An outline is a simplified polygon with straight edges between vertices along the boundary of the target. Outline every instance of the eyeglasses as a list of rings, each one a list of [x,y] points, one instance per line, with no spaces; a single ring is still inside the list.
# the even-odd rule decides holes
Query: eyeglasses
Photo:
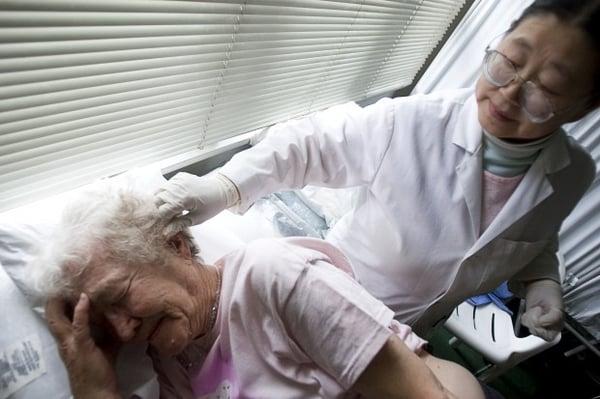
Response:
[[[523,82],[519,94],[519,102],[524,112],[530,121],[534,123],[542,123],[547,121],[555,115],[554,109],[550,101],[542,89],[540,89],[533,81],[526,81],[517,73],[517,69],[513,63],[504,55],[496,50],[493,50],[488,46],[485,51],[486,53],[483,65],[483,74],[488,82],[497,87],[504,87],[516,80]]]

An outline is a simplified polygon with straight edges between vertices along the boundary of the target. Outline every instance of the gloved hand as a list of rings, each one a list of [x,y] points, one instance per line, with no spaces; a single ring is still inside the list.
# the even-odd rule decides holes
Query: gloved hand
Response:
[[[239,200],[239,193],[234,183],[226,177],[218,173],[213,173],[202,176],[198,176],[181,171],[164,184],[155,194],[155,203],[159,211],[160,217],[171,221],[171,224],[180,227],[187,227],[201,223],[214,216],[223,210],[236,204]],[[183,214],[184,210],[188,213]]]
[[[563,328],[564,318],[564,309],[561,286],[557,282],[547,279],[542,279],[528,284],[526,288],[526,310],[521,319],[521,324],[527,326],[531,333],[542,338],[547,341],[552,341]]]

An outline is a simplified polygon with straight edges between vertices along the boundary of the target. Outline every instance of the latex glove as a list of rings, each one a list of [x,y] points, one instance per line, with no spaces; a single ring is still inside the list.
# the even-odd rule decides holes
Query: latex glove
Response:
[[[182,172],[177,174],[162,186],[155,195],[155,203],[159,211],[160,217],[182,227],[187,227],[201,223],[209,219],[225,209],[236,204],[239,200],[239,194],[236,186],[226,177],[218,173],[213,173],[199,177],[188,173]]]
[[[552,341],[563,328],[564,318],[564,309],[561,286],[557,282],[547,279],[543,279],[528,284],[526,288],[526,310],[521,319],[521,323],[527,327],[531,333],[542,338],[547,341]]]
[[[118,350],[118,342],[109,342],[100,348],[92,338],[90,330],[90,301],[86,295],[82,294],[73,312],[72,322],[69,317],[69,307],[66,301],[60,298],[50,299],[46,305],[45,313],[49,328],[58,343],[59,354],[65,365],[69,376],[69,380],[73,397],[77,399],[116,399],[121,397],[117,387],[117,378],[114,365]]]

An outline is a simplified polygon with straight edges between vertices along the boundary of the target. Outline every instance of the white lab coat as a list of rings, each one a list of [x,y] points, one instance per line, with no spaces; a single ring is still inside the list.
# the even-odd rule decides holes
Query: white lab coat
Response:
[[[522,295],[521,282],[543,278],[559,281],[556,257],[557,234],[562,223],[591,183],[595,174],[595,166],[589,155],[562,131],[555,135],[530,168],[513,194],[486,231],[480,235],[482,162],[481,127],[478,121],[476,102],[471,88],[450,92],[383,100],[363,109],[354,104],[335,107],[308,117],[274,126],[265,140],[253,148],[236,155],[221,171],[239,187],[242,210],[265,194],[287,188],[300,188],[308,184],[336,187],[365,186],[364,201],[336,225],[328,238],[350,258],[357,278],[375,296],[392,308],[400,321],[413,325],[416,332],[422,334],[449,314],[455,306],[474,294],[489,292],[505,280],[511,279],[511,287]]]

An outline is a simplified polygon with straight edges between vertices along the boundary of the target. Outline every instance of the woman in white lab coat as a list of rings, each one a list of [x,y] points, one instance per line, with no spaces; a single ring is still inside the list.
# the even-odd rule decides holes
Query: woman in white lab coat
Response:
[[[237,204],[242,212],[263,195],[283,189],[300,188],[308,184],[332,187],[365,186],[364,200],[338,223],[328,237],[351,259],[357,279],[373,294],[394,310],[399,320],[409,324],[421,335],[449,314],[455,306],[474,294],[489,292],[506,279],[514,291],[528,300],[523,321],[533,333],[550,340],[562,326],[563,309],[556,255],[558,229],[595,178],[595,166],[589,155],[560,128],[563,124],[580,119],[600,104],[600,52],[597,23],[600,19],[600,1],[538,0],[531,5],[505,35],[494,41],[486,51],[482,75],[474,89],[382,100],[363,109],[353,104],[328,109],[305,118],[276,125],[260,144],[238,154],[217,173],[201,177],[180,172],[157,193],[157,204],[164,216],[189,224],[200,223],[225,208]]]

